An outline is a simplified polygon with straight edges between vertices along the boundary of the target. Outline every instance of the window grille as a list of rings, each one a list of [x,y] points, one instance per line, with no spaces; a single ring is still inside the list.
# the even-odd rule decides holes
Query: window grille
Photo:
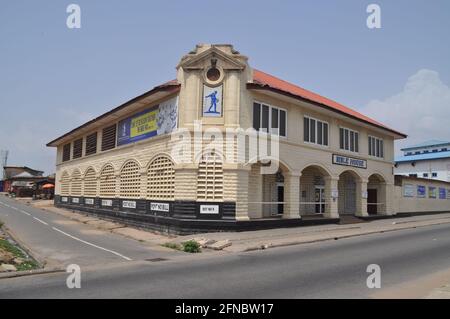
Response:
[[[100,174],[100,197],[105,197],[109,198],[111,197],[115,197],[116,191],[116,179],[113,166],[111,165],[106,165],[102,170]]]
[[[86,156],[94,154],[97,152],[97,132],[94,132],[86,137],[86,150],[85,154]]]
[[[102,151],[110,150],[111,149],[115,148],[116,144],[116,126],[115,124],[113,125],[108,127],[104,129],[103,128],[102,139],[102,145],[101,147]]]
[[[78,139],[73,142],[73,159],[82,157],[83,145],[83,139],[81,138],[82,139]]]
[[[73,196],[81,196],[82,181],[81,177],[81,173],[77,168],[72,174],[72,179],[71,184],[70,195]]]
[[[198,200],[211,201],[218,201],[223,200],[223,172],[222,159],[218,154],[214,153],[208,153],[203,155],[202,159],[199,165],[198,174],[198,183],[197,196]]]
[[[140,198],[140,188],[141,176],[139,166],[136,162],[130,161],[124,165],[120,173],[120,197],[125,198]]]
[[[95,171],[93,168],[89,168],[85,174],[84,183],[84,196],[87,197],[94,197],[96,196],[97,188],[97,180]]]
[[[147,196],[149,199],[153,199],[170,200],[174,199],[174,182],[175,174],[173,162],[169,158],[165,156],[159,156],[153,160],[150,164],[148,168],[148,173]]]
[[[61,179],[61,195],[63,195],[68,196],[70,191],[70,177],[68,173],[67,172],[63,172]]]

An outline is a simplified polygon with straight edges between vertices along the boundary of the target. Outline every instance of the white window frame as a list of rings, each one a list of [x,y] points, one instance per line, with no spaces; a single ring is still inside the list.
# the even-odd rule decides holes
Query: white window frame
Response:
[[[368,155],[372,157],[377,158],[384,159],[385,153],[384,146],[385,144],[384,139],[372,135],[368,135]],[[375,141],[375,150],[374,154],[371,154],[371,146],[369,142],[370,137],[371,139]],[[376,141],[378,141],[382,142],[382,146],[378,153],[380,156],[377,155],[377,146],[378,142]]]
[[[326,147],[329,148],[330,140],[330,126],[329,122],[322,120],[316,118],[308,115],[304,115],[303,118],[304,119],[309,119],[309,133],[310,131],[311,125],[310,120],[314,120],[315,122],[315,142],[305,141],[305,136],[304,136],[303,137],[303,141],[305,144],[314,145],[322,147]],[[321,144],[317,143],[318,131],[318,122],[320,122],[323,124],[327,124],[328,128],[327,133],[327,144]],[[323,131],[323,125],[322,128],[322,141],[323,143],[323,136],[324,138]],[[304,125],[305,121],[303,119],[303,125]],[[303,135],[304,135],[304,128],[303,126]],[[311,140],[311,136],[309,136],[309,140]]]
[[[269,112],[268,125],[269,127],[267,128],[268,132],[264,131],[261,127],[258,130],[260,132],[272,135],[277,135],[281,138],[287,138],[288,136],[288,113],[287,109],[280,107],[272,105],[271,104],[255,100],[254,99],[252,106],[252,112],[254,111],[253,107],[254,103],[259,104],[260,106],[260,126],[261,126],[263,113],[262,110],[262,106],[264,105],[269,107]],[[280,130],[280,121],[281,123],[280,111],[284,111],[286,115],[285,122],[285,135],[278,134],[274,134],[272,131],[272,109],[274,109],[278,110],[278,130]],[[253,118],[252,116],[252,120],[253,122]],[[253,128],[253,124],[252,122],[252,126]]]
[[[343,151],[352,153],[359,154],[360,152],[360,132],[350,128],[342,126],[339,126],[339,149]],[[358,137],[357,139],[358,147],[358,151],[352,151],[350,148],[351,143],[350,142],[350,132],[357,133]],[[345,148],[345,130],[348,130],[349,134],[348,149]],[[340,130],[343,129],[344,129],[344,136],[343,147],[342,149],[340,143],[341,145],[340,137],[341,139]],[[355,148],[355,142],[353,142],[354,144],[354,150]]]

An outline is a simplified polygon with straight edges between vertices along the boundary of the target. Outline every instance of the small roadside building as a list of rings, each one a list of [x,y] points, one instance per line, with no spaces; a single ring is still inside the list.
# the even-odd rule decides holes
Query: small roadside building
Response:
[[[450,182],[450,141],[431,140],[418,144],[409,146],[402,149],[403,155],[395,158],[395,174],[413,177]]]
[[[407,136],[339,103],[252,67],[247,58],[229,45],[200,45],[180,59],[175,80],[164,83],[51,141],[46,145],[57,149],[55,205],[82,210],[143,227],[182,232],[233,230],[299,225],[309,220],[335,221],[342,215],[362,216],[394,214],[394,141]],[[252,144],[256,133],[257,143]]]
[[[24,166],[5,166],[4,170],[3,191],[6,192],[13,193],[19,197],[30,197],[34,194],[33,187],[34,183],[43,180],[45,177],[42,176],[44,172],[37,170]]]

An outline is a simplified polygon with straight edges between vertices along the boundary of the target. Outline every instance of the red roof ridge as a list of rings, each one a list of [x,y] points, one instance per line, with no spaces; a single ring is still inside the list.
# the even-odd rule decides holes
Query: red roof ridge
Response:
[[[257,69],[253,69],[253,82],[257,84],[279,90],[323,105],[351,116],[358,119],[388,130],[406,137],[406,135],[394,130],[379,122],[357,111],[330,99],[296,85],[264,72]]]

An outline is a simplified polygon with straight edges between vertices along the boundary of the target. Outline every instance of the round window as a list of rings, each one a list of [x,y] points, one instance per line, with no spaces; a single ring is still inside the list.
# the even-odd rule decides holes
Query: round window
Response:
[[[220,78],[221,74],[220,70],[215,67],[212,67],[207,71],[206,76],[209,81],[214,82],[218,81]]]

